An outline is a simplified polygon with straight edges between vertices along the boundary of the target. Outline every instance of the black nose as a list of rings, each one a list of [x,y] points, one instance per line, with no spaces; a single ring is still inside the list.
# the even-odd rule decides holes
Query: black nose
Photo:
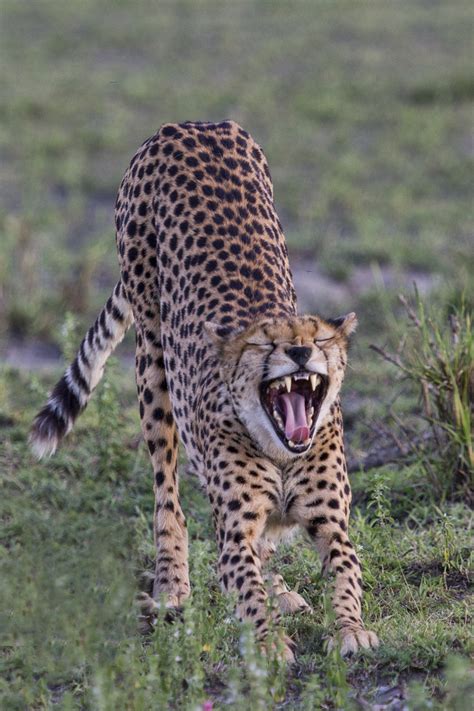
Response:
[[[288,355],[297,365],[304,366],[311,356],[312,350],[310,347],[295,346],[288,349],[287,352]]]

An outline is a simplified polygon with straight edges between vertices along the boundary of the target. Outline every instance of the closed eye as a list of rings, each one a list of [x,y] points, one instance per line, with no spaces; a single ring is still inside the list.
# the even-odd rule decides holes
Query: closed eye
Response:
[[[257,343],[247,342],[246,345],[248,346],[262,348],[268,349],[270,348],[274,348],[275,346],[274,344],[270,343]]]

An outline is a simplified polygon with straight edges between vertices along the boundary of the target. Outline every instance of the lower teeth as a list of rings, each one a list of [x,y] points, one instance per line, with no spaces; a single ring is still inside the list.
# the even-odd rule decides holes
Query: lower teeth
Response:
[[[273,411],[274,420],[275,419],[279,426],[283,429],[284,427],[283,420],[275,408]]]
[[[287,440],[289,445],[292,447],[300,447],[304,446],[306,447],[310,444],[311,440],[312,439],[308,438],[303,441],[304,442],[299,442],[297,443],[290,439],[291,440]]]

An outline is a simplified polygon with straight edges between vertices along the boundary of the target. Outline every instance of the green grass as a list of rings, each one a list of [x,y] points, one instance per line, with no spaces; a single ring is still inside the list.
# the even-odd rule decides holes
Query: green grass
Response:
[[[472,494],[474,479],[474,448],[472,420],[472,410],[474,395],[474,344],[471,314],[463,304],[451,312],[449,323],[443,323],[439,315],[432,307],[425,305],[416,293],[416,301],[413,305],[401,295],[400,299],[406,310],[407,329],[396,354],[388,353],[376,346],[372,346],[384,359],[397,367],[404,378],[417,388],[424,420],[428,425],[427,438],[422,448],[427,482],[436,498],[441,499],[454,496],[469,501]],[[401,427],[405,440],[409,435],[409,429]]]
[[[388,467],[352,478],[357,505],[352,522],[352,537],[363,561],[365,588],[365,620],[382,638],[381,649],[344,663],[336,653],[326,654],[324,641],[333,626],[317,555],[306,541],[280,549],[273,565],[313,605],[315,615],[285,620],[287,628],[297,642],[299,653],[296,669],[286,670],[274,659],[264,660],[254,647],[252,636],[232,618],[232,601],[222,595],[217,584],[216,557],[209,507],[195,480],[182,475],[182,497],[189,524],[192,597],[182,620],[170,625],[162,621],[148,642],[139,636],[134,598],[140,587],[140,574],[152,568],[153,550],[151,526],[153,506],[150,466],[143,446],[135,447],[138,424],[131,372],[127,378],[116,364],[60,452],[47,463],[34,463],[24,439],[34,411],[44,399],[46,382],[9,369],[2,372],[0,408],[3,441],[0,465],[2,469],[1,522],[2,673],[0,700],[7,709],[53,708],[124,709],[174,708],[197,709],[205,700],[214,699],[215,708],[360,708],[360,703],[375,703],[385,687],[396,687],[410,698],[409,708],[444,708],[446,698],[454,699],[452,708],[462,709],[469,682],[467,656],[471,647],[469,577],[472,534],[471,510],[462,503],[437,506],[427,493],[421,466]]]

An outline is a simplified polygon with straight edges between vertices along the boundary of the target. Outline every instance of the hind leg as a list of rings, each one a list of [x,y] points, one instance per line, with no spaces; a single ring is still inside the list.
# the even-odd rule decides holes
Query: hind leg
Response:
[[[164,368],[163,353],[160,340],[158,315],[153,320],[141,318],[137,325],[136,352],[136,376],[142,431],[153,464],[155,502],[154,521],[154,535],[156,551],[156,563],[152,598],[144,593],[141,596],[141,607],[144,615],[150,622],[162,603],[168,608],[178,608],[190,593],[188,566],[188,544],[186,522],[179,502],[177,468],[178,444],[177,428],[173,417]]]
[[[275,574],[266,579],[270,582],[268,588],[270,596],[276,598],[281,614],[308,613],[312,612],[312,608],[298,592],[289,589],[283,578],[280,574]]]
[[[265,574],[264,578],[269,595],[275,599],[282,614],[307,613],[313,611],[310,606],[298,592],[289,589],[281,574],[277,574],[269,572]],[[275,543],[267,538],[263,538],[259,544],[259,554],[263,565],[267,564],[273,555],[276,549]]]

